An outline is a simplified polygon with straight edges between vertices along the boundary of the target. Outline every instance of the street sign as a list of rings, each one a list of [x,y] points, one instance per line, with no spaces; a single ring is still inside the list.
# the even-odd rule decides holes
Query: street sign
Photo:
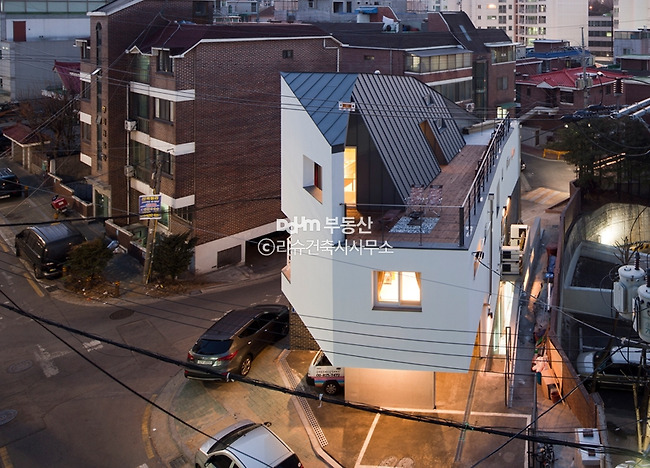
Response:
[[[162,214],[161,203],[161,194],[155,195],[141,195],[139,198],[139,210],[140,220],[161,219]]]

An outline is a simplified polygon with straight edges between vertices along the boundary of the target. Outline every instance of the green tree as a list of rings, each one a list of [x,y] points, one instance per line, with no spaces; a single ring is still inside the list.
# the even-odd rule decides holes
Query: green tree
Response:
[[[198,241],[196,237],[189,238],[189,232],[182,234],[176,234],[162,237],[155,246],[152,264],[152,270],[160,276],[163,280],[169,278],[176,281],[177,277],[188,269],[192,259],[194,249]]]
[[[555,142],[548,144],[549,148],[568,152],[565,156],[566,162],[575,165],[578,170],[578,185],[584,189],[608,189],[612,184],[619,184],[634,178],[640,182],[648,176],[646,168],[650,158],[647,154],[650,150],[650,133],[640,120],[627,117],[616,119],[602,117],[598,118],[586,118],[576,122],[569,123],[555,133]]]
[[[70,281],[83,284],[83,287],[88,287],[96,284],[103,280],[103,272],[112,257],[112,252],[105,246],[102,238],[98,238],[79,244],[71,249],[66,265],[68,269]]]

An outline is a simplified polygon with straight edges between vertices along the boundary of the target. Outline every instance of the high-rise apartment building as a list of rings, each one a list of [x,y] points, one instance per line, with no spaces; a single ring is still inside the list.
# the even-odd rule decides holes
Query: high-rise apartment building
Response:
[[[510,37],[516,42],[531,46],[533,41],[537,39],[559,39],[569,41],[571,45],[577,46],[582,44],[582,33],[587,34],[586,30],[588,23],[588,0],[459,0],[459,8],[466,12],[476,26],[480,28],[493,28],[505,30]]]
[[[650,2],[647,0],[613,0],[613,23],[614,30],[625,30],[627,31],[639,29],[645,29],[649,26],[650,20]]]

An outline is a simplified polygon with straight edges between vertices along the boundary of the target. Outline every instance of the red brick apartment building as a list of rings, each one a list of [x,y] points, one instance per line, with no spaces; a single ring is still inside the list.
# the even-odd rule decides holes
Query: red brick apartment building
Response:
[[[275,230],[275,220],[280,217],[280,112],[279,79],[281,71],[336,71],[337,52],[334,40],[315,27],[307,25],[241,23],[216,25],[198,24],[192,13],[204,11],[196,5],[209,2],[143,0],[132,2],[118,0],[91,13],[91,35],[88,41],[78,41],[83,51],[81,64],[82,98],[80,109],[82,143],[81,160],[91,167],[95,216],[110,216],[121,240],[135,253],[143,248],[144,226],[139,221],[139,196],[152,194],[156,178],[156,160],[161,168],[159,191],[162,196],[163,215],[158,224],[158,231],[164,233],[191,232],[199,238],[194,265],[195,272],[202,273],[223,265],[243,261],[246,241]]]
[[[514,103],[514,46],[503,31],[479,31],[464,14],[436,20],[430,15],[429,32],[389,33],[351,23],[346,32],[308,24],[264,23],[212,24],[212,3],[201,1],[117,0],[91,13],[90,37],[76,41],[81,51],[81,161],[91,168],[95,216],[107,216],[107,226],[134,255],[144,256],[146,226],[139,220],[139,196],[161,193],[163,214],[156,227],[161,234],[191,232],[199,238],[192,271],[200,273],[245,260],[248,242],[275,231],[280,217],[280,72],[331,72],[346,71],[414,76],[453,101],[464,104],[483,118],[503,117]],[[457,38],[459,30],[464,30],[462,41]]]

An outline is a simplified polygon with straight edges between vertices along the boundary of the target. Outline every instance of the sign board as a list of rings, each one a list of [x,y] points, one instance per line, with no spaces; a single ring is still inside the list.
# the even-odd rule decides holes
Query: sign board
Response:
[[[350,103],[346,102],[339,102],[338,104],[339,110],[345,111],[349,111],[353,112],[355,111],[356,107],[355,103],[351,102]]]
[[[155,195],[141,195],[139,198],[139,210],[140,220],[157,219],[161,219],[162,212],[161,203],[161,194]]]

